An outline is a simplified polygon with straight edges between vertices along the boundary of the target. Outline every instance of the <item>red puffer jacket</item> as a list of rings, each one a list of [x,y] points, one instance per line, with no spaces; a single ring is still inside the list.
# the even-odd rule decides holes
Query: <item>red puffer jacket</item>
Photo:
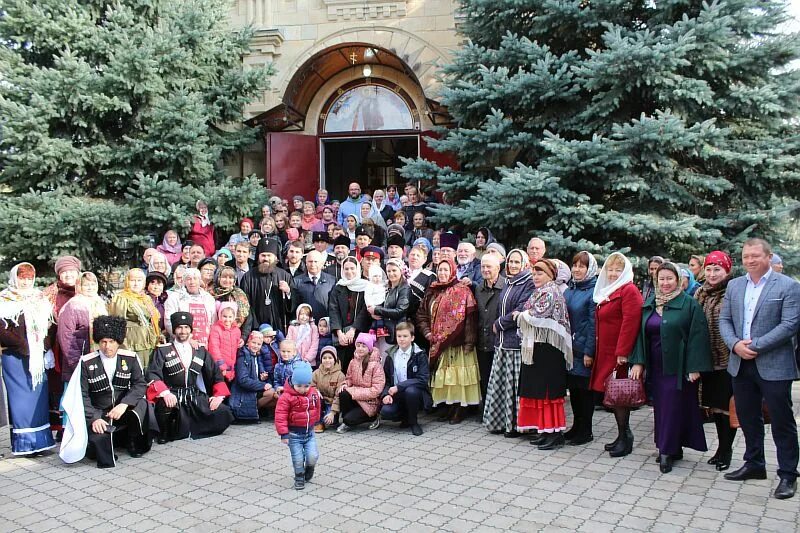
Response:
[[[312,386],[304,396],[299,393],[288,383],[277,403],[275,411],[275,426],[278,434],[284,439],[290,432],[289,427],[305,428],[309,432],[320,419],[321,409],[321,399],[317,390]]]

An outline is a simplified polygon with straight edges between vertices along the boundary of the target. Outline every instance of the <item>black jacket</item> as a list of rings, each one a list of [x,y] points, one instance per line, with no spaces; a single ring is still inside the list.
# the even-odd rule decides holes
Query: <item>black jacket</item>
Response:
[[[404,280],[398,287],[390,287],[387,292],[384,304],[380,306],[375,307],[374,313],[383,318],[385,326],[388,330],[389,335],[386,339],[387,343],[391,344],[395,344],[395,328],[398,323],[404,321],[408,316],[410,289],[407,283]]]
[[[328,316],[329,296],[337,282],[331,275],[321,271],[317,276],[317,282],[316,287],[312,282],[309,275],[305,273],[294,278],[295,286],[297,291],[298,305],[304,303],[311,306],[314,320],[318,321],[323,317]]]
[[[347,287],[336,285],[329,295],[328,308],[328,315],[330,318],[330,328],[332,332],[343,330],[349,327],[355,328],[356,332],[365,332],[369,331],[372,319],[367,310],[363,292],[356,292],[350,291]],[[348,317],[350,313],[350,305],[352,301],[353,307],[353,311],[352,315]]]
[[[145,419],[147,408],[145,393],[147,386],[140,363],[135,353],[125,350],[119,350],[116,357],[116,368],[113,378],[110,382],[103,366],[100,352],[96,351],[81,358],[81,386],[86,422],[90,424],[103,417],[113,408],[122,403],[126,404],[138,417],[140,424]]]
[[[478,341],[476,347],[477,351],[490,352],[494,351],[495,335],[492,330],[492,326],[499,316],[499,296],[506,285],[506,278],[500,276],[493,286],[489,287],[485,281],[475,287],[475,296],[478,306]]]
[[[399,392],[413,386],[417,387],[423,394],[424,406],[425,410],[431,408],[433,403],[428,385],[430,380],[430,373],[427,353],[415,344],[412,347],[413,353],[409,360],[407,367],[407,379],[399,383],[394,383],[394,356],[400,348],[396,345],[388,349],[386,359],[384,363],[385,384],[384,389],[381,395],[381,399],[387,395],[389,388],[396,385]]]

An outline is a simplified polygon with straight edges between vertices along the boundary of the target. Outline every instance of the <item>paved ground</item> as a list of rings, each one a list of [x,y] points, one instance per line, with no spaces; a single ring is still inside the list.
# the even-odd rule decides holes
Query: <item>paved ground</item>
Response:
[[[659,473],[652,441],[652,410],[640,409],[632,418],[637,441],[632,456],[611,460],[601,447],[613,437],[611,414],[596,412],[594,442],[586,446],[565,448],[555,452],[539,452],[524,440],[488,435],[474,419],[455,427],[425,419],[423,436],[416,437],[387,423],[377,431],[359,430],[342,435],[327,432],[319,437],[321,460],[314,480],[303,493],[293,490],[288,452],[280,443],[271,424],[235,426],[218,438],[157,446],[141,460],[123,456],[116,470],[99,470],[87,462],[64,466],[55,454],[34,459],[14,458],[0,460],[0,531],[205,531],[407,531],[415,533],[430,531],[680,531],[797,531],[800,527],[800,497],[779,502],[769,496],[776,484],[774,448],[768,439],[769,481],[728,482],[706,462],[712,453],[688,452],[669,475]],[[8,433],[3,429],[0,448],[8,456]],[[713,425],[705,426],[712,451],[715,441]],[[743,437],[737,436],[736,457],[743,452]],[[795,388],[795,404],[800,400],[800,388]]]

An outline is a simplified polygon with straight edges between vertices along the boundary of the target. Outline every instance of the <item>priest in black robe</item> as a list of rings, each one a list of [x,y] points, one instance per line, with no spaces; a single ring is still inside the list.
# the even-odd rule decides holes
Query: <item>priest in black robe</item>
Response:
[[[288,321],[292,319],[298,303],[293,278],[289,273],[277,266],[278,260],[280,241],[272,237],[264,237],[259,242],[257,249],[257,266],[249,271],[243,276],[239,286],[247,297],[250,305],[250,315],[242,326],[242,338],[246,339],[251,331],[258,328],[260,324],[268,323],[285,334],[288,327]]]
[[[219,435],[226,430],[234,418],[230,408],[222,402],[230,393],[219,368],[205,347],[192,345],[193,316],[186,312],[175,312],[170,318],[173,329],[173,342],[156,348],[147,371],[147,399],[155,404],[155,415],[161,431],[157,440],[160,444],[189,437],[196,439]]]

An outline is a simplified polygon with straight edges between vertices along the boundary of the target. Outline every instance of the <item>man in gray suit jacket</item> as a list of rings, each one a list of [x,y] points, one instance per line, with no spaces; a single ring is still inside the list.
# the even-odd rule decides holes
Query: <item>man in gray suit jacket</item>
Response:
[[[780,499],[791,498],[796,491],[798,459],[799,454],[797,428],[792,408],[791,390],[793,381],[800,379],[794,345],[800,323],[800,283],[770,269],[771,248],[768,243],[760,239],[751,239],[745,242],[742,253],[742,259],[747,275],[731,280],[727,289],[720,314],[720,331],[722,338],[731,351],[728,370],[733,377],[733,389],[737,412],[745,438],[746,448],[743,468],[725,475],[726,480],[766,479],[766,466],[764,452],[764,421],[762,417],[762,400],[766,404],[772,419],[772,434],[777,449],[779,484],[773,496]]]

